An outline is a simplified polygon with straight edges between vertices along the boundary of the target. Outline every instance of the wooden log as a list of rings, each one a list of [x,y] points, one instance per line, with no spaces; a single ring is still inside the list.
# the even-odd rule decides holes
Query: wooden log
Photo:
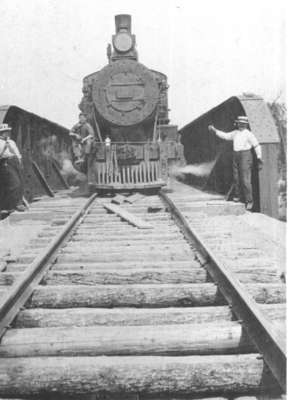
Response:
[[[37,308],[20,311],[14,323],[14,327],[19,328],[44,327],[55,327],[64,326],[68,327],[77,326],[84,326],[107,325],[111,326],[118,325],[153,325],[176,324],[192,324],[222,321],[229,321],[233,319],[232,312],[228,306],[219,306],[215,307],[193,307],[175,308],[171,307],[167,308],[147,309],[125,308],[120,309],[82,308],[50,309]],[[285,315],[286,311],[284,303],[274,305],[261,305],[260,308],[269,319],[275,321],[285,321]]]
[[[155,325],[139,326],[138,330],[135,326],[108,326],[65,328],[10,329],[3,337],[0,348],[0,357],[64,356],[72,356],[123,355],[156,355],[231,354],[256,352],[255,347],[244,333],[240,324],[236,322],[216,323],[180,325]]]
[[[140,393],[144,395],[191,395],[195,394],[212,395],[217,393],[238,394],[261,391],[269,391],[276,388],[276,383],[265,367],[263,360],[255,354],[248,355],[200,356],[170,357],[152,356],[125,357],[107,357],[103,356],[89,357],[47,357],[9,358],[1,360],[0,369],[0,396],[17,397],[36,396],[54,393],[58,395],[68,395],[112,393]]]
[[[97,254],[87,254],[83,253],[73,254],[64,254],[58,255],[57,260],[59,262],[64,262],[68,263],[73,262],[104,262],[102,263],[116,261],[114,262],[131,261],[142,261],[146,259],[151,259],[154,261],[169,261],[173,260],[180,261],[185,261],[192,260],[192,252],[190,255],[180,251],[180,249],[174,249],[173,251],[169,251],[164,253],[161,252],[157,253],[152,252],[138,253],[131,253]],[[33,260],[34,256],[32,255],[23,255],[18,258],[18,262],[28,262],[29,260]]]
[[[58,262],[52,265],[51,270],[76,270],[80,269],[81,271],[92,269],[111,269],[115,270],[136,269],[142,269],[146,268],[157,269],[165,268],[184,269],[198,269],[201,265],[198,261],[194,260],[182,261],[157,261],[145,260],[129,262],[125,261],[119,262],[114,262],[113,260],[109,263],[88,262],[76,263],[62,263]]]
[[[128,211],[116,205],[108,204],[104,204],[103,206],[108,210],[118,215],[123,219],[124,219],[140,229],[151,229],[154,227],[153,226],[135,215],[132,214]]]
[[[57,262],[52,265],[51,270],[76,270],[87,271],[91,269],[132,269],[149,268],[153,269],[162,268],[198,268],[202,265],[198,261],[194,260],[188,261],[160,261],[140,260],[142,261],[130,262],[123,261],[121,262],[115,262],[113,261],[105,263],[93,262],[84,262],[86,261],[79,262],[63,263]],[[7,272],[13,272],[24,271],[28,265],[23,263],[13,263],[8,265]]]
[[[233,318],[229,306],[218,306],[216,307],[192,307],[176,308],[172,307],[166,308],[147,309],[125,308],[104,309],[98,308],[78,308],[56,309],[45,309],[41,308],[27,309],[20,311],[14,323],[14,328],[51,327],[62,327],[107,325],[112,326],[135,325],[133,326],[145,325],[188,324],[193,324],[217,321],[229,321]]]
[[[119,240],[112,237],[109,245],[120,248],[127,247],[145,247],[146,243],[150,246],[160,246],[162,242],[164,246],[173,246],[173,248],[181,245],[184,243],[182,238],[174,236],[172,240],[171,238],[163,239],[159,236],[155,238],[144,238],[144,240],[135,240],[130,238],[126,239],[124,238]],[[69,244],[70,245],[79,247],[87,245],[86,244],[88,240],[90,246],[99,244],[99,246],[107,248],[108,244],[107,240],[102,241],[98,236],[93,239],[86,238],[85,240],[73,240],[73,237]],[[39,245],[38,241],[36,245]],[[45,244],[42,245],[45,246]]]
[[[15,281],[15,280],[19,278],[21,274],[20,273],[2,272],[0,275],[0,286],[8,286],[12,285]]]
[[[1,288],[0,291],[0,300],[7,292],[7,288]]]
[[[133,252],[129,253],[116,253],[110,254],[109,252],[104,254],[100,252],[98,253],[87,254],[82,252],[83,253],[74,253],[66,254],[62,253],[57,256],[57,261],[59,262],[68,263],[73,262],[75,263],[90,262],[109,263],[113,261],[116,262],[128,261],[126,262],[142,261],[146,259],[151,259],[154,261],[187,261],[192,259],[192,253],[188,255],[185,251],[181,252],[179,248],[174,250],[163,253],[161,252],[156,253],[152,252],[141,252],[137,253]],[[36,252],[26,253],[17,257],[17,263],[31,263],[40,252],[40,249],[37,249]]]
[[[152,222],[156,225],[153,230],[148,230],[142,231],[135,227],[128,224],[120,225],[115,224],[113,225],[103,227],[101,222],[94,224],[86,224],[78,228],[76,232],[81,234],[102,236],[115,233],[119,231],[123,233],[126,231],[132,235],[140,235],[141,237],[143,231],[147,236],[154,235],[159,235],[175,233],[180,233],[179,228],[171,224],[168,225],[164,224],[155,224],[156,220]]]
[[[104,268],[98,269],[93,268],[83,271],[74,270],[60,271],[50,271],[42,282],[49,285],[76,284],[83,284],[87,285],[100,284],[107,284],[158,283],[202,283],[208,281],[208,275],[205,269],[200,267],[192,269],[190,268],[177,268],[173,267],[169,268],[146,268],[144,267],[135,269],[129,268],[106,268],[104,263]],[[0,284],[10,285],[19,277],[19,273],[4,273],[7,278],[0,276]],[[253,274],[242,274],[241,282],[248,283],[252,283],[260,280],[259,275]],[[260,281],[264,282],[264,278]]]
[[[119,226],[120,227],[129,227],[132,229],[138,229],[138,227],[137,226],[132,224],[128,221],[123,219],[112,219],[114,220],[104,218],[100,216],[93,215],[91,214],[90,216],[85,218],[84,221],[84,225],[81,227],[84,229],[88,229],[92,227],[93,225],[99,229],[100,227],[105,226],[109,228],[110,226],[115,227]],[[163,217],[156,222],[161,222],[161,224],[165,224],[166,223],[170,225],[171,219],[166,216],[160,216]],[[137,217],[131,213],[129,213],[131,217],[132,216],[140,219],[140,217]],[[121,208],[121,207],[114,205],[115,206],[113,207],[117,207]],[[111,208],[113,205],[110,204]],[[124,214],[126,214],[125,211],[124,209]]]
[[[266,303],[270,304],[279,303],[286,303],[286,289],[284,284],[269,284],[259,283],[257,284],[249,284],[245,285],[250,294],[252,295],[256,302],[261,303]]]
[[[80,285],[50,286],[40,286],[36,288],[31,299],[31,307],[47,307],[51,308],[80,307],[117,307],[119,306],[150,307],[188,306],[211,305],[224,304],[224,300],[219,294],[216,286],[211,283],[205,283],[201,284],[178,284],[112,285],[97,285],[89,287],[88,292],[85,287]],[[265,285],[261,284],[251,285],[246,286],[256,301],[260,303],[283,303],[285,299],[285,292],[282,285]]]
[[[116,238],[122,237],[129,238],[136,236],[142,237],[143,233],[145,235],[144,239],[153,236],[159,236],[163,239],[164,236],[177,235],[182,237],[182,235],[177,227],[173,226],[167,227],[168,228],[161,227],[158,229],[146,230],[142,230],[142,231],[128,225],[128,227],[124,227],[124,229],[120,228],[116,228],[101,230],[97,232],[95,229],[95,226],[88,229],[81,229],[83,228],[78,229],[74,236],[78,234],[88,236],[94,236],[92,237],[98,236],[98,239],[103,238],[104,241],[106,236],[112,236]]]
[[[163,237],[163,238],[159,235],[142,239],[140,235],[137,236],[136,239],[131,237],[127,238],[126,237],[118,238],[110,236],[107,241],[107,236],[99,238],[100,237],[96,235],[92,236],[91,235],[80,238],[81,235],[75,235],[70,239],[69,243],[78,246],[78,247],[84,245],[88,242],[93,245],[100,244],[103,246],[106,245],[107,247],[107,242],[111,242],[113,241],[115,245],[122,246],[134,245],[137,244],[142,243],[146,240],[149,245],[155,245],[162,242],[167,245],[172,244],[176,246],[183,242],[182,236],[176,235],[171,235],[168,237]],[[34,239],[29,242],[29,245],[34,247],[39,246],[44,246],[49,243],[49,239]]]
[[[221,298],[215,285],[210,283],[202,284],[185,284],[179,285],[175,284],[131,285],[98,285],[92,286],[88,289],[84,286],[79,285],[51,286],[40,286],[36,288],[29,302],[29,307],[57,308],[78,307],[148,307],[192,306],[213,305],[224,304],[224,300]]]
[[[173,252],[175,247],[171,244],[158,243],[154,245],[142,242],[138,243],[132,244],[120,247],[118,244],[112,243],[108,248],[107,244],[94,244],[87,243],[83,246],[86,253],[90,254],[97,253],[105,254],[118,253],[122,252],[123,254],[127,252],[136,252],[134,253],[142,252],[145,254],[152,252]],[[73,253],[82,253],[82,248],[76,244],[72,243],[68,243],[63,249],[64,254]],[[190,247],[186,242],[182,241],[181,243],[179,242],[177,246],[179,246],[181,251],[187,254],[191,254],[192,252]]]
[[[265,268],[245,269],[235,268],[231,270],[234,272],[241,283],[278,283],[280,282],[280,278],[277,270],[275,269]]]
[[[66,271],[50,271],[41,283],[49,285],[79,284],[84,285],[107,284],[126,284],[169,283],[202,283],[207,281],[207,274],[204,268],[192,269],[184,269],[162,268],[160,269],[143,268],[139,269],[95,269],[87,271],[74,271],[70,270]]]
[[[157,241],[178,240],[182,240],[182,236],[177,232],[163,235],[160,234],[143,236],[140,234],[131,234],[127,236],[129,237],[124,237],[124,235],[118,237],[111,235],[106,235],[101,237],[101,239],[95,234],[86,235],[86,234],[75,233],[72,237],[72,241],[80,241],[84,242],[88,240],[92,242],[97,242],[101,241],[103,243],[111,242],[113,240],[117,242],[117,243],[137,241],[143,241],[147,240],[152,241]]]
[[[286,304],[284,303],[280,304],[264,304],[260,305],[260,308],[264,315],[271,320],[286,320]]]
[[[119,219],[104,218],[103,216],[90,214],[90,215],[86,217],[84,221],[85,223],[84,228],[88,229],[92,225],[103,226],[108,226],[112,223],[112,226],[128,226],[136,227],[136,225],[133,226],[128,223],[130,221],[123,221]],[[165,213],[156,213],[156,214],[148,212],[143,214],[143,220],[150,221],[155,221],[157,224],[170,226],[174,223],[169,215]],[[133,209],[133,213],[130,213],[132,216],[135,210]],[[142,217],[140,213],[138,218]],[[122,211],[123,209],[125,207],[122,207]],[[134,217],[137,218],[135,214]]]

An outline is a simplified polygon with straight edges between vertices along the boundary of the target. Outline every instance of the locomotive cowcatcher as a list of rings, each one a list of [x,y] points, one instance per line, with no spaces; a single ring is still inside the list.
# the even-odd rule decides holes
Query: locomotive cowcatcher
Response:
[[[109,43],[107,49],[108,65],[98,71],[87,76],[83,79],[83,96],[79,107],[95,130],[96,138],[92,151],[88,158],[88,181],[90,188],[97,190],[135,190],[151,188],[159,188],[165,185],[168,174],[168,169],[171,164],[182,159],[182,146],[178,141],[177,126],[169,125],[168,109],[167,78],[165,74],[149,69],[138,62],[135,36],[131,32],[131,15],[126,15],[115,15],[116,32],[112,39],[113,49]]]

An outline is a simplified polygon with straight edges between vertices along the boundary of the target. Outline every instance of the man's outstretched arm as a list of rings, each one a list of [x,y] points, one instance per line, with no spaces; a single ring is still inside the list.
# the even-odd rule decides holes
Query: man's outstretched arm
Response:
[[[227,133],[220,130],[217,130],[213,125],[209,125],[208,128],[209,131],[214,133],[219,137],[225,140],[229,140],[227,141],[233,140],[234,131],[230,132]]]

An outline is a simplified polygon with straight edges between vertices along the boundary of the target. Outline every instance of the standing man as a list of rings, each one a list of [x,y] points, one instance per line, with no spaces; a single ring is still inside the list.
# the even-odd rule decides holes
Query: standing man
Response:
[[[8,124],[0,124],[0,208],[2,212],[8,214],[14,210],[21,211],[25,211],[25,208],[23,204],[23,183],[21,167],[21,162],[22,158],[15,142],[10,137],[11,129]]]
[[[88,156],[91,152],[92,144],[94,140],[95,136],[94,129],[87,121],[86,115],[83,113],[79,113],[79,122],[73,126],[70,132],[70,136],[74,139],[73,146],[73,150],[75,157],[75,163],[79,167],[81,172],[86,173],[87,171],[87,162]]]
[[[248,118],[245,116],[239,116],[235,122],[237,129],[227,133],[216,129],[212,124],[208,128],[210,132],[214,132],[217,136],[223,139],[233,141],[233,174],[235,195],[233,199],[235,201],[241,201],[241,197],[242,195],[246,205],[246,209],[250,211],[253,207],[252,187],[251,180],[251,174],[253,159],[252,160],[251,148],[254,148],[258,161],[259,170],[261,168],[263,163],[262,161],[261,148],[258,141],[252,132],[248,128]]]

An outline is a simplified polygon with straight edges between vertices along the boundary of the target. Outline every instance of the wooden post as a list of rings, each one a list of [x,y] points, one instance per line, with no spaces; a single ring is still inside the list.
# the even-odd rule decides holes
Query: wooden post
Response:
[[[50,187],[44,175],[38,166],[36,162],[32,160],[32,163],[34,171],[36,175],[43,187],[46,192],[50,197],[54,197],[55,196],[54,193]]]
[[[67,182],[64,177],[61,173],[59,168],[58,165],[57,161],[54,159],[52,159],[52,166],[58,177],[65,189],[69,189],[70,188]]]

